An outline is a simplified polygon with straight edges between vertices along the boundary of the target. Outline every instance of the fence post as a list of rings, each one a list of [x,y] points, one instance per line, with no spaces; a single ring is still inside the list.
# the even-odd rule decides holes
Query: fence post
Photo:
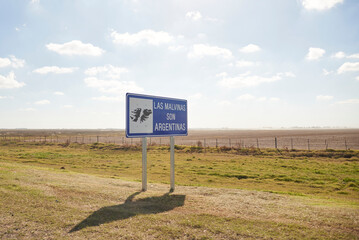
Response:
[[[259,149],[259,141],[257,137],[257,149]]]
[[[344,138],[345,147],[346,151],[348,150],[346,138]]]
[[[277,137],[275,137],[275,149],[277,149]]]
[[[204,151],[206,154],[206,139],[204,139]]]
[[[327,140],[325,138],[325,149],[327,150],[328,149]]]
[[[310,151],[310,141],[311,140],[307,139],[308,143],[308,151]]]
[[[99,136],[97,136],[97,144],[99,141]]]
[[[216,148],[218,148],[218,139],[216,137]]]
[[[295,149],[293,147],[293,139],[291,137],[291,150]]]
[[[231,139],[229,137],[229,146],[231,149]]]

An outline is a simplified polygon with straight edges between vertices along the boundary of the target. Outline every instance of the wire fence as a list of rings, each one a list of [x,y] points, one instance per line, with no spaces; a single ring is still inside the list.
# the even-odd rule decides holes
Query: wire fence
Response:
[[[221,147],[240,148],[254,148],[263,149],[267,148],[286,149],[311,150],[324,150],[328,149],[343,150],[359,150],[359,136],[340,137],[335,136],[331,136],[327,138],[324,136],[317,137],[311,136],[309,137],[273,137],[251,138],[205,138],[183,137],[175,137],[175,144],[178,145],[204,147],[213,147],[217,148]],[[81,144],[102,143],[109,143],[121,145],[139,145],[142,143],[141,138],[127,138],[124,136],[118,136],[114,135],[108,136],[93,136],[85,135],[67,136],[61,135],[39,136],[16,136],[2,135],[0,137],[0,141],[5,142],[33,142],[66,143],[77,143]],[[169,137],[149,137],[147,141],[148,145],[169,145],[170,143]]]

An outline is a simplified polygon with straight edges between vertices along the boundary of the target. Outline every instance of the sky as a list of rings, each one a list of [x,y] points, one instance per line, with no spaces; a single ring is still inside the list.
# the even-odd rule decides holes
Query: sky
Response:
[[[188,128],[232,128],[247,129],[308,127],[359,128],[359,0],[227,0],[223,1],[209,0],[186,1],[180,0],[27,0],[0,0],[0,128],[125,128],[125,96],[126,92],[184,99],[188,101]]]

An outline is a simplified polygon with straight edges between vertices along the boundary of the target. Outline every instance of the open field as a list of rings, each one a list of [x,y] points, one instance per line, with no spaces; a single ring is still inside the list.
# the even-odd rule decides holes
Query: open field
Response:
[[[176,238],[191,239],[251,239],[256,238],[271,239],[359,239],[359,151],[289,151],[225,148],[206,148],[196,147],[176,146],[176,191],[169,194],[169,151],[167,146],[150,146],[148,154],[148,167],[149,191],[141,194],[141,150],[135,146],[122,146],[111,144],[69,144],[2,142],[0,146],[0,238],[5,239],[119,239],[172,239]]]
[[[221,147],[221,146],[246,148],[250,147],[261,148],[275,148],[277,139],[277,149],[284,149],[321,150],[326,149],[349,150],[347,149],[359,150],[359,129],[301,129],[263,130],[231,130],[189,130],[189,135],[185,137],[176,137],[176,144],[192,146]],[[132,145],[140,143],[140,139],[126,139],[124,130],[64,130],[60,129],[48,130],[10,130],[4,129],[0,131],[0,141],[5,141],[11,139],[18,141],[30,141],[63,142],[92,143],[96,142],[122,144],[130,144]],[[169,143],[169,138],[159,138],[149,138],[149,144],[165,145]]]

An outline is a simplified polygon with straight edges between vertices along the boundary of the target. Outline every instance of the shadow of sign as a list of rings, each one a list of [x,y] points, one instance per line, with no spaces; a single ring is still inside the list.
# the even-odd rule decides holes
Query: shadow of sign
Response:
[[[78,231],[84,228],[94,226],[98,226],[102,224],[125,219],[138,215],[151,214],[155,214],[164,212],[172,210],[177,207],[183,206],[185,199],[185,195],[174,195],[167,193],[161,196],[155,197],[151,197],[140,199],[133,201],[135,196],[142,192],[136,192],[128,197],[123,204],[104,207],[94,212],[89,216],[70,230],[69,233],[73,232]]]

